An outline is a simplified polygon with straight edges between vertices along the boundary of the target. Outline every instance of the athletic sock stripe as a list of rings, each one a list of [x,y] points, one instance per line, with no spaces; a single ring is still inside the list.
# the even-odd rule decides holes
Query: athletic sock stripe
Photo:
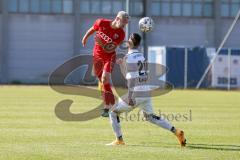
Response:
[[[117,122],[120,123],[120,119],[118,115],[117,118]]]

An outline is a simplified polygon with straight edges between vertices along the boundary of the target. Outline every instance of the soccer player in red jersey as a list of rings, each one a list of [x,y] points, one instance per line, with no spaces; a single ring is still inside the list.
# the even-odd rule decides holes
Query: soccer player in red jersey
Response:
[[[116,60],[116,54],[115,50],[123,41],[125,37],[125,33],[123,29],[128,23],[129,17],[129,15],[124,11],[120,11],[114,20],[105,19],[101,18],[102,19],[97,19],[91,28],[87,31],[82,40],[83,47],[84,46],[85,46],[88,38],[93,34],[96,32],[95,38],[95,42],[93,50],[93,64],[95,75],[96,75],[103,86],[103,93],[102,93],[105,106],[102,115],[104,117],[108,117],[108,112],[111,107],[115,104],[115,101],[113,93],[111,88],[110,81],[111,73]]]

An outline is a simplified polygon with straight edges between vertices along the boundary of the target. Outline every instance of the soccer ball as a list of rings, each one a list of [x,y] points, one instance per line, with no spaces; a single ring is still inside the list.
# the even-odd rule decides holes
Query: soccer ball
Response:
[[[140,31],[145,32],[149,32],[153,30],[154,26],[154,21],[149,17],[144,17],[140,19],[139,22],[139,27]]]

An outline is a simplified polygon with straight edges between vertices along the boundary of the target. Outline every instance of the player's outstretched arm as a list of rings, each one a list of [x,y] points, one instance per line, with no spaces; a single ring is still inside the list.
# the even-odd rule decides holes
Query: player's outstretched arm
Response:
[[[95,31],[95,30],[92,26],[86,33],[83,38],[82,40],[82,44],[84,48],[85,46],[87,41],[90,35],[91,36]]]
[[[120,66],[120,70],[123,76],[126,77],[126,71],[127,73],[126,69],[126,65],[125,61],[121,58],[120,58],[118,59],[117,59],[116,63]]]
[[[134,91],[134,88],[136,84],[136,79],[134,78],[129,79],[127,80],[128,86],[128,103],[130,106],[134,106],[136,102],[135,103],[135,98],[133,96],[134,92],[133,94]]]

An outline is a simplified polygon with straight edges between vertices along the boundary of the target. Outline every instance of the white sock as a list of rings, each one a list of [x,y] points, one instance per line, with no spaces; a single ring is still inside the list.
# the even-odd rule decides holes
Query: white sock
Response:
[[[168,121],[160,117],[153,115],[149,115],[145,118],[147,118],[147,122],[148,120],[149,122],[154,124],[167,130],[171,131],[173,127]]]
[[[120,122],[116,113],[112,111],[108,112],[111,114],[109,114],[110,122],[111,124],[114,132],[117,138],[121,136],[122,136],[121,128],[120,123]]]

